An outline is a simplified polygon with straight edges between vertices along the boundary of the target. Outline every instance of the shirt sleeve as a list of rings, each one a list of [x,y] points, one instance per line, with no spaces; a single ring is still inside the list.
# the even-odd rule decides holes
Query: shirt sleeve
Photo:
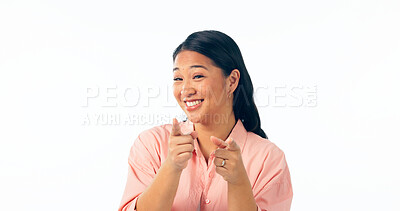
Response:
[[[152,135],[150,131],[145,131],[138,136],[131,148],[128,160],[128,175],[125,190],[118,211],[132,211],[136,210],[136,202],[141,193],[150,185],[154,178],[159,167],[161,162],[158,155],[160,153],[157,149],[157,142],[156,137]]]
[[[293,194],[291,181],[290,174],[286,161],[284,153],[279,148],[275,146],[271,152],[267,154],[266,159],[264,160],[262,168],[253,189],[255,200],[259,211],[288,211],[290,210]]]

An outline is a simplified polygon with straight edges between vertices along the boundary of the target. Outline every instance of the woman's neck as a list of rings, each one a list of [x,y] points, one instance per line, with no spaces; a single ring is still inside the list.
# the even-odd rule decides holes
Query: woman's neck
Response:
[[[195,130],[198,134],[198,140],[200,148],[202,152],[206,159],[207,161],[208,159],[209,153],[217,148],[210,139],[210,136],[214,136],[223,140],[226,140],[236,123],[235,117],[233,112],[232,112],[227,119],[224,119],[220,121],[208,121],[206,124],[202,123],[194,123]]]

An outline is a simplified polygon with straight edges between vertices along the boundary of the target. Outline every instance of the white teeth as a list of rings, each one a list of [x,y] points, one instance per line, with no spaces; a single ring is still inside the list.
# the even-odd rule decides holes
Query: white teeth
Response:
[[[201,103],[201,100],[197,100],[197,101],[186,102],[186,105],[189,106],[193,106],[198,104]]]

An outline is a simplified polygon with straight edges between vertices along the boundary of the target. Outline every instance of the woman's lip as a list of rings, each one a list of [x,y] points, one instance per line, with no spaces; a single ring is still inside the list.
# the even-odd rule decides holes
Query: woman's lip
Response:
[[[202,101],[198,104],[193,106],[188,106],[186,103],[186,102],[190,102],[197,101],[197,100],[184,101],[185,103],[185,107],[187,111],[191,111],[195,110],[201,106],[204,101],[205,100],[198,99]]]
[[[185,103],[188,102],[192,102],[200,100],[202,101],[205,99],[192,99],[190,100],[186,100],[182,101]]]

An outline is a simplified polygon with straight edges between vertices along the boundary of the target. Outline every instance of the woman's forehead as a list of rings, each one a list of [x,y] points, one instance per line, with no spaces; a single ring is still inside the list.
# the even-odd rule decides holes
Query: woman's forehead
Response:
[[[212,60],[204,55],[194,51],[181,51],[176,57],[174,63],[175,66],[182,65],[194,65],[191,63],[197,63],[201,65],[212,65]]]
[[[204,55],[194,51],[181,51],[176,57],[174,62],[173,71],[180,70],[189,70],[195,68],[201,68],[206,70],[211,71],[216,68],[219,69],[214,63],[211,59]]]

